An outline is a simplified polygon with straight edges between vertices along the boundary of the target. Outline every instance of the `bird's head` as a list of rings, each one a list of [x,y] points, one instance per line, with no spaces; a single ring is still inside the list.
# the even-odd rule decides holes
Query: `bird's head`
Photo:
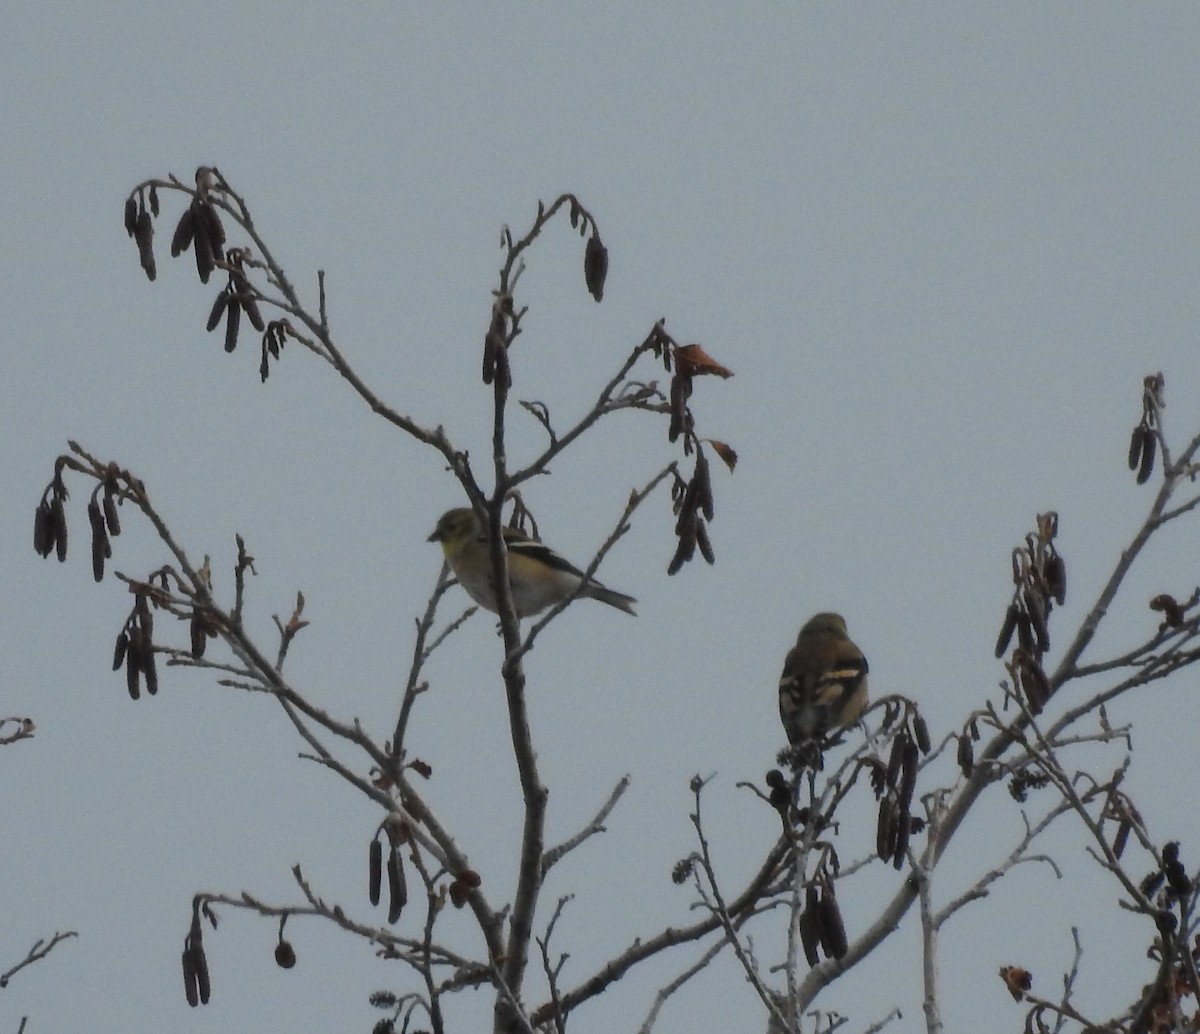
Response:
[[[433,532],[427,540],[431,542],[440,542],[444,549],[448,553],[474,538],[478,537],[480,526],[477,516],[471,508],[455,508],[444,513],[439,519]]]

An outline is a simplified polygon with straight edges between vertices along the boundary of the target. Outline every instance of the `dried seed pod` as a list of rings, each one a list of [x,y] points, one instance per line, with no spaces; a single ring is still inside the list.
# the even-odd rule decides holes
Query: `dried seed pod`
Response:
[[[996,658],[1002,658],[1007,651],[1017,624],[1019,610],[1015,603],[1011,603],[1007,608],[1000,632],[996,642],[995,653]]]
[[[974,769],[974,745],[966,733],[962,733],[959,738],[958,763],[962,774],[970,779]]]
[[[509,361],[507,348],[501,348],[496,355],[494,380],[501,390],[507,391],[512,385],[511,365]]]
[[[1164,881],[1164,877],[1162,873],[1157,871],[1151,873],[1144,878],[1139,886],[1143,894],[1148,898],[1153,897],[1162,885]]]
[[[126,199],[124,207],[124,225],[127,232],[128,236],[133,237],[135,233],[138,215],[137,203],[132,195]]]
[[[155,695],[158,690],[157,672],[154,649],[147,637],[140,655],[140,662],[145,681],[147,692],[151,695]]]
[[[886,786],[895,787],[902,766],[907,740],[907,734],[901,730],[893,740],[886,771]]]
[[[50,505],[53,541],[56,549],[56,554],[59,562],[65,562],[67,557],[68,533],[65,511],[61,497],[55,496]]]
[[[93,495],[88,504],[87,511],[89,522],[94,536],[102,537],[107,544],[107,530],[98,496]],[[107,555],[111,557],[111,550]]]
[[[197,939],[192,943],[193,963],[195,971],[199,999],[202,1004],[207,1004],[209,1000],[211,989],[206,957],[201,943]]]
[[[697,483],[694,477],[687,482],[682,497],[675,503],[675,508],[678,515],[675,527],[675,535],[682,535],[687,525],[694,522],[697,517],[697,498],[698,494]]]
[[[1016,620],[1019,648],[1030,654],[1035,652],[1035,645],[1032,624],[1029,614],[1023,609],[1019,609]]]
[[[135,597],[134,609],[138,620],[138,626],[145,638],[146,645],[148,646],[153,634],[153,616],[147,601],[147,595],[143,592],[139,592]]]
[[[193,234],[193,252],[198,275],[202,283],[207,284],[210,276],[215,267],[214,246],[211,239],[207,220],[201,215],[202,209],[198,208],[194,217]]]
[[[691,560],[694,555],[697,541],[695,519],[688,522],[680,535],[677,549],[667,569],[668,575],[673,575],[678,572],[685,563]]]
[[[264,342],[271,357],[279,359],[285,340],[285,333],[279,320],[269,323],[264,334]]]
[[[588,290],[598,303],[602,300],[605,282],[608,269],[608,252],[597,234],[593,234],[589,239],[585,248],[584,269],[585,280]]]
[[[1138,484],[1145,484],[1149,479],[1153,472],[1157,443],[1157,437],[1153,432],[1147,431],[1144,436],[1144,442],[1141,457],[1141,461],[1136,480]]]
[[[687,428],[687,402],[692,392],[692,379],[677,373],[672,379],[670,387],[670,408],[671,416],[668,437],[669,441],[674,442]]]
[[[199,215],[205,224],[206,232],[214,257],[219,260],[223,258],[223,247],[226,240],[226,236],[222,221],[215,207],[211,203],[202,203]]]
[[[490,330],[485,336],[482,371],[482,379],[485,384],[491,384],[495,376],[495,369],[498,355],[503,349],[503,343],[501,338]]]
[[[237,338],[240,322],[241,307],[231,300],[226,307],[226,326],[224,348],[228,354],[236,348]]]
[[[394,849],[388,855],[387,870],[389,889],[389,905],[388,922],[394,924],[398,919],[407,900],[407,889],[403,869],[398,851]]]
[[[910,740],[906,740],[902,765],[902,771],[898,795],[897,806],[904,822],[911,809],[919,763],[919,755],[916,745]]]
[[[705,561],[712,566],[715,562],[715,555],[710,542],[705,523],[701,520],[697,520],[695,525],[696,543]]]
[[[1021,682],[1030,711],[1035,716],[1041,713],[1051,694],[1051,688],[1047,678],[1040,664],[1031,656],[1023,656],[1019,667]]]
[[[508,320],[511,310],[511,298],[506,297],[503,302],[500,298],[494,303],[491,314],[491,320],[488,332],[497,335],[502,345],[507,337],[509,331]],[[505,306],[504,301],[508,301],[509,305]]]
[[[927,724],[919,712],[913,713],[912,724],[917,744],[921,754],[928,755],[931,750],[931,742]]]
[[[1023,593],[1026,609],[1029,615],[1032,629],[1035,634],[1039,653],[1043,653],[1049,650],[1050,642],[1045,601],[1038,591],[1027,587]]]
[[[897,830],[892,858],[893,867],[898,871],[904,866],[912,825],[911,817],[906,813],[901,813],[898,818],[897,825]]]
[[[189,625],[190,641],[190,652],[193,659],[201,659],[205,653],[207,642],[207,623],[201,612],[193,609]]]
[[[818,908],[818,927],[820,935],[821,946],[827,957],[840,960],[848,951],[848,943],[843,919],[831,884],[826,884],[820,898]]]
[[[709,464],[702,451],[698,450],[693,478],[693,482],[696,486],[696,497],[697,503],[706,520],[711,521],[714,515],[714,507]]]
[[[153,216],[157,218],[160,212],[159,201],[159,197],[156,185],[151,185],[149,191],[150,208]]]
[[[173,233],[170,250],[172,257],[177,257],[191,246],[195,230],[195,201],[182,214]]]
[[[127,689],[131,698],[136,701],[140,696],[141,655],[143,651],[141,631],[136,628],[131,629],[127,637],[125,664],[127,683]]]
[[[95,496],[88,503],[87,511],[92,533],[91,547],[94,581],[99,582],[103,580],[105,560],[112,555],[106,528],[99,501]]]
[[[1192,883],[1181,863],[1176,860],[1164,864],[1164,872],[1168,885],[1177,897],[1183,898],[1190,895],[1192,888]]]
[[[118,636],[115,643],[114,650],[112,668],[114,672],[118,671],[121,667],[125,660],[129,639],[127,633],[123,630]]]
[[[116,501],[112,493],[106,489],[103,501],[103,508],[105,520],[109,534],[114,537],[120,535],[120,523]]]
[[[818,915],[819,901],[816,887],[810,884],[805,890],[806,904],[799,921],[799,931],[803,948],[807,962],[811,966],[817,965],[820,960],[819,950],[820,936]]]
[[[54,520],[52,510],[49,504],[44,500],[38,506],[35,512],[34,544],[36,552],[45,559],[54,548],[55,543],[54,532]]]
[[[874,758],[865,759],[871,789],[877,800],[882,797],[887,788],[887,766]]]
[[[1132,430],[1128,454],[1128,466],[1131,471],[1137,469],[1140,465],[1143,449],[1143,444],[1146,433],[1146,428],[1139,424]]]
[[[787,815],[791,805],[791,792],[786,785],[775,785],[770,788],[769,801],[771,805],[784,818],[785,826],[787,821]]]
[[[460,879],[456,879],[449,884],[448,892],[451,902],[455,908],[460,909],[465,906],[469,898],[469,890]]]
[[[573,229],[577,229],[579,225],[580,213],[580,208],[577,201],[572,197],[569,202],[569,217],[570,223]]]
[[[261,333],[265,330],[265,324],[257,300],[247,287],[238,293],[237,298],[255,330]]]
[[[1166,909],[1160,909],[1154,916],[1155,924],[1164,942],[1171,942],[1178,927],[1178,919],[1174,914]]]
[[[199,994],[196,970],[194,960],[190,946],[185,946],[181,958],[186,1000],[191,1007],[196,1008],[199,1003]]]
[[[1128,840],[1132,827],[1130,820],[1127,817],[1122,819],[1118,826],[1117,834],[1114,839],[1113,848],[1113,854],[1119,860],[1122,856],[1127,845]]]
[[[209,332],[213,331],[220,322],[226,308],[229,303],[230,297],[227,290],[223,290],[216,296],[206,324],[206,330]]]
[[[274,953],[274,958],[277,964],[280,968],[289,969],[294,967],[297,961],[295,951],[292,945],[287,940],[281,940],[277,943]]]
[[[153,226],[151,217],[148,211],[142,210],[138,216],[135,227],[135,238],[139,251],[139,261],[150,282],[156,279],[156,267],[152,244],[153,238]]]
[[[880,803],[876,831],[877,840],[876,847],[878,857],[885,862],[893,856],[895,848],[895,837],[897,826],[897,815],[893,801],[890,797],[885,797]]]
[[[689,879],[694,870],[694,862],[692,858],[683,858],[676,862],[672,869],[671,878],[673,883],[677,885],[681,885]]]
[[[369,851],[369,900],[373,906],[378,906],[380,900],[382,875],[382,860],[383,846],[380,839],[376,838],[371,841]]]
[[[1045,566],[1045,576],[1048,592],[1059,606],[1065,604],[1066,584],[1066,574],[1065,563],[1060,555],[1054,554],[1047,559]]]

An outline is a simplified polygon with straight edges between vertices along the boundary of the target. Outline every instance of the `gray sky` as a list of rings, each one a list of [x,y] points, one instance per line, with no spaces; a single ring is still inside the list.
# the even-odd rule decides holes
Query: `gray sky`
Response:
[[[716,473],[715,565],[664,575],[672,544],[666,493],[647,504],[601,577],[641,600],[638,620],[585,602],[564,615],[529,658],[531,711],[551,800],[550,839],[575,831],[625,771],[635,783],[606,835],[562,868],[548,894],[579,893],[561,928],[575,978],[637,936],[687,919],[688,892],[669,883],[670,863],[690,851],[688,777],[716,772],[707,814],[730,887],[755,868],[774,835],[773,817],[733,784],[762,777],[783,741],[774,699],[779,667],[800,623],[816,609],[841,609],[870,659],[874,692],[917,696],[937,734],[956,729],[1003,675],[990,653],[1008,592],[1008,555],[1040,510],[1058,509],[1071,584],[1060,637],[1080,618],[1151,500],[1123,466],[1144,373],[1166,372],[1168,433],[1180,440],[1197,427],[1198,9],[1189,5],[802,6],[640,5],[251,6],[221,2],[178,9],[127,4],[12,7],[0,45],[0,90],[5,98],[0,268],[8,361],[0,410],[7,476],[0,567],[10,602],[0,629],[0,713],[33,716],[38,738],[4,749],[1,970],[54,928],[81,932],[0,995],[0,1025],[38,1030],[369,1030],[366,993],[408,979],[343,934],[296,922],[297,969],[274,968],[272,924],[230,912],[208,941],[214,1001],[187,1009],[178,961],[193,891],[246,891],[291,900],[290,865],[299,861],[321,892],[366,916],[365,849],[378,815],[309,761],[272,702],[170,671],[157,698],[133,704],[107,663],[130,600],[113,579],[94,585],[87,558],[82,481],[73,499],[73,557],[62,567],[30,550],[32,512],[68,437],[136,472],[196,558],[208,552],[226,594],[237,531],[257,558],[249,621],[266,636],[302,588],[309,620],[288,669],[316,701],[384,735],[394,717],[418,613],[440,562],[425,538],[458,489],[437,458],[387,429],[318,361],[292,347],[262,386],[250,334],[231,357],[202,326],[215,290],[165,251],[179,202],[164,198],[157,283],[148,284],[120,224],[123,197],[138,180],[215,163],[250,202],[259,226],[309,300],[326,269],[332,325],[346,354],[391,404],[486,456],[489,394],[477,374],[504,223],[523,232],[539,200],[573,190],[597,217],[611,260],[603,305],[582,288],[582,246],[563,222],[532,251],[520,296],[532,308],[514,355],[518,397],[543,399],[562,423],[578,413],[657,318],[735,370],[732,381],[700,384],[692,404],[702,431],[739,449],[737,473]],[[430,793],[502,899],[517,816],[492,622],[476,618],[433,663],[413,742],[436,769]],[[1111,909],[1111,887],[1094,900],[1032,866],[946,936],[947,1029],[1012,1030],[1020,1019],[994,975],[999,965],[1024,960],[1049,992],[1070,960],[1072,921],[1086,934],[1085,993],[1137,987],[1140,938],[1119,958],[1088,913]],[[630,490],[675,456],[658,422],[630,415],[604,426],[526,493],[548,540],[580,562],[603,538]],[[1197,843],[1194,808],[1164,793],[1173,725],[1198,717],[1190,683],[1147,692],[1131,784],[1156,838]],[[913,924],[885,952],[821,1002],[866,1025],[898,1003],[913,1030],[920,1000]],[[1150,627],[1149,595],[1192,590],[1196,532],[1183,528],[1153,551],[1100,645],[1127,643]],[[659,1031],[760,1027],[754,996],[728,964],[662,1015]],[[637,1029],[656,987],[692,956],[636,979],[574,1020],[579,1031]],[[142,576],[165,559],[145,527],[128,520],[112,566]],[[889,870],[843,896],[851,937],[899,877]],[[945,894],[992,862],[982,838],[958,844]],[[1000,791],[979,827],[1015,836],[1017,807]],[[540,429],[514,413],[510,454],[533,456]],[[870,848],[867,811],[842,834],[848,858]]]

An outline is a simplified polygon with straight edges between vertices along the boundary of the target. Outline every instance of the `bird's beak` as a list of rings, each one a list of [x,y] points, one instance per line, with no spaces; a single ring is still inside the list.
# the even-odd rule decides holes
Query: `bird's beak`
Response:
[[[427,538],[427,542],[435,542],[440,541],[440,537],[438,532],[435,528],[435,531]]]

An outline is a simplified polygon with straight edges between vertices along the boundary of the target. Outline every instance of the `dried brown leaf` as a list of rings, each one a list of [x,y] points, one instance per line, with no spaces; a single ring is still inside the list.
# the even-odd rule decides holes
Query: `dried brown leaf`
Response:
[[[674,355],[677,373],[686,377],[691,377],[706,374],[711,374],[726,378],[733,376],[733,371],[719,363],[705,352],[699,344],[691,344],[676,349]]]
[[[737,452],[725,442],[713,439],[709,439],[710,444],[719,457],[726,465],[731,473],[735,469],[738,459]]]
[[[1015,1001],[1019,1002],[1023,999],[1025,994],[1031,990],[1032,982],[1031,974],[1022,967],[1012,966],[1002,966],[999,973],[1007,989]]]

